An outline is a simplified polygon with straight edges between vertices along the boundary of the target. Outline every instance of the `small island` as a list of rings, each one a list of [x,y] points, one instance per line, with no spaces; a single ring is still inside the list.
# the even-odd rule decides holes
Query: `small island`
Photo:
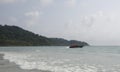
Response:
[[[73,40],[68,40],[61,38],[50,38],[36,34],[32,32],[25,30],[17,26],[2,25],[0,25],[0,46],[69,46],[73,44],[81,45],[86,46],[90,45],[89,44],[85,42]]]

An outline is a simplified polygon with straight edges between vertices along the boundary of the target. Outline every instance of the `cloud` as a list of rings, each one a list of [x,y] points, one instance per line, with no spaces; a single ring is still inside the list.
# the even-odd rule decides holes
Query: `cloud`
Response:
[[[14,3],[20,1],[27,1],[25,0],[0,0],[0,3]]]
[[[25,13],[25,16],[31,16],[36,17],[40,15],[39,11],[31,11],[33,12],[29,12]]]
[[[80,19],[80,24],[84,25],[82,26],[91,27],[94,23],[94,17],[90,16],[91,17],[87,16],[85,16]]]
[[[12,3],[18,1],[16,0],[0,0],[0,3]]]
[[[33,11],[25,13],[25,15],[27,18],[25,22],[27,25],[28,26],[34,25],[34,24],[38,23],[39,20],[39,16],[42,14],[38,11]]]
[[[106,45],[108,41],[109,44],[109,41],[116,40],[118,39],[116,38],[120,38],[117,36],[120,36],[120,31],[119,27],[120,27],[119,23],[120,23],[120,18],[111,17],[111,14],[106,13],[102,11],[100,11],[96,12],[96,13],[85,16],[81,16],[78,22],[75,22],[74,18],[73,21],[71,20],[67,22],[68,26],[66,29],[66,32],[64,33],[68,33],[65,35],[69,35],[69,38],[80,40],[84,40],[88,41],[86,40],[90,41],[90,39],[93,43],[94,44],[103,44],[105,43]],[[98,41],[103,41],[103,43],[98,43],[100,42]],[[119,20],[115,20],[118,19],[119,19]]]
[[[43,6],[47,6],[53,3],[55,1],[53,0],[40,0],[41,5]]]
[[[17,22],[17,18],[13,17],[10,17],[9,20],[13,22]]]
[[[70,7],[74,7],[76,4],[76,0],[65,0],[65,6]]]
[[[99,12],[95,13],[92,15],[81,17],[80,22],[81,22],[81,26],[85,29],[86,29],[86,32],[84,32],[85,34],[83,35],[85,35],[83,39],[85,39],[88,37],[86,36],[90,36],[87,38],[91,39],[93,42],[93,44],[100,44],[102,45],[107,44],[111,44],[111,43],[115,44],[115,40],[116,41],[118,41],[120,35],[120,31],[119,27],[120,25],[119,26],[120,21],[120,18],[115,17],[115,13],[113,18],[112,16],[111,18],[111,14],[103,12],[104,11],[97,11]],[[116,16],[120,16],[120,15],[116,15]],[[113,41],[114,41],[114,42],[110,42]],[[82,31],[84,31],[83,29]]]
[[[82,25],[87,27],[91,27],[96,25],[96,26],[104,24],[108,24],[110,21],[111,20],[109,15],[105,14],[103,11],[99,11],[93,14],[88,16],[84,16],[80,18],[80,24],[82,24]]]

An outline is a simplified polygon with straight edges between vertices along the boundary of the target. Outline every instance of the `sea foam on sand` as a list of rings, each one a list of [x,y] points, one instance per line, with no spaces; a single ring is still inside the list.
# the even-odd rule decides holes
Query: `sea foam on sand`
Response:
[[[20,68],[19,66],[12,62],[7,61],[9,60],[4,59],[3,55],[4,57],[4,54],[2,53],[0,53],[0,72],[51,72],[49,71],[44,71],[35,69],[31,70],[25,70]]]

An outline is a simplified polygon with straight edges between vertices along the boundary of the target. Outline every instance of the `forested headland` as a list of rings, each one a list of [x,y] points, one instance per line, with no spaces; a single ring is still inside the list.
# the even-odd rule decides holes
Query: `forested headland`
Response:
[[[50,38],[36,34],[32,32],[25,30],[17,26],[2,25],[0,25],[0,46],[68,46],[72,44],[82,45],[86,45],[84,46],[88,45],[88,43],[80,41],[72,40],[68,40],[61,38]]]

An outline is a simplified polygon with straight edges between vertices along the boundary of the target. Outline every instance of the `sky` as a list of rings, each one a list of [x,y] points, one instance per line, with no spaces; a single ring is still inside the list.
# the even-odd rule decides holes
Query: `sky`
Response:
[[[0,24],[3,25],[7,24],[8,25],[14,25],[19,26],[27,30],[34,32],[34,33],[48,37],[53,37],[62,38],[70,40],[77,40],[84,41],[90,44],[91,45],[120,45],[120,0],[0,0]]]

